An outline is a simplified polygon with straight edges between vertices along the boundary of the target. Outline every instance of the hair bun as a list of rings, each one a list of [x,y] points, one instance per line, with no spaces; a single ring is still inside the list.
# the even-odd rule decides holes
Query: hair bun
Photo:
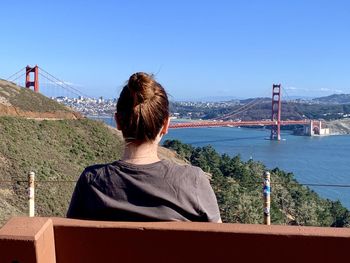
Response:
[[[148,141],[154,141],[159,134],[166,121],[169,116],[169,103],[167,95],[164,89],[153,77],[154,76],[141,72],[131,75],[126,86],[124,86],[117,103],[117,117],[118,127],[122,130],[123,136],[127,142],[135,142],[140,143]]]
[[[137,72],[130,76],[128,83],[128,88],[130,92],[130,93],[134,99],[134,103],[137,104],[144,102],[146,100],[151,99],[154,95],[154,81],[153,76],[143,72]]]

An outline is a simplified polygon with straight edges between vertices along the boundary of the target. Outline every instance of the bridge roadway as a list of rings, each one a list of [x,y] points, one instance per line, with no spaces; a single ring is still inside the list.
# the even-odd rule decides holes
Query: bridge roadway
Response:
[[[249,126],[262,126],[277,125],[277,121],[266,120],[263,120],[259,121],[207,121],[198,121],[194,122],[176,123],[171,123],[169,127],[169,128],[173,129],[180,128],[186,128],[207,127],[228,127]],[[306,125],[310,124],[310,120],[304,119],[306,120],[292,120],[280,121],[280,125],[282,126],[289,125]]]

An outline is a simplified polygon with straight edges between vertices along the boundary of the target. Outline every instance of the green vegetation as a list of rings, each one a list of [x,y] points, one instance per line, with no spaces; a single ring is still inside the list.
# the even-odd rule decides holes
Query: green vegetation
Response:
[[[86,166],[96,163],[104,163],[115,160],[120,157],[121,146],[122,142],[119,135],[101,122],[84,119],[79,120],[41,121],[30,120],[17,117],[0,117],[0,224],[11,216],[16,215],[26,214],[28,210],[26,189],[27,185],[26,181],[28,172],[33,170],[36,174],[36,215],[41,216],[64,216],[66,212],[76,180]],[[56,183],[46,181],[69,181]]]
[[[212,174],[212,185],[217,197],[223,221],[234,223],[263,223],[262,200],[262,174],[267,168],[261,163],[250,160],[246,162],[242,161],[239,155],[232,158],[225,154],[220,156],[211,146],[201,147],[195,148],[189,145],[183,144],[179,141],[175,140],[168,140],[163,143],[165,147],[175,150],[179,156],[186,159],[193,165],[199,166],[206,172]],[[285,224],[313,226],[328,226],[339,227],[350,226],[350,212],[342,206],[340,202],[320,198],[316,193],[307,187],[300,185],[294,178],[293,174],[284,172],[276,168],[271,171],[272,192],[271,195],[271,218],[272,224]]]

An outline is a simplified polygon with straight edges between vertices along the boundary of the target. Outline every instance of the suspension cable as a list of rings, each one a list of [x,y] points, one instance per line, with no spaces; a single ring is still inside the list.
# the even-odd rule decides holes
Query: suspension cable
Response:
[[[53,81],[54,80],[50,79],[46,76],[42,74],[40,75],[49,81],[53,83],[54,83],[59,86],[65,90],[66,90],[78,96],[80,96],[83,94],[81,93],[80,93],[73,91],[66,87],[61,84],[61,83]]]
[[[222,119],[226,119],[230,117],[235,116],[243,112],[244,112],[253,107],[262,101],[266,99],[264,98],[261,98],[254,100],[254,104],[253,102],[252,104],[248,106],[248,104],[247,104],[240,108],[232,112],[221,117],[219,118]]]
[[[7,78],[5,79],[8,81],[10,81],[11,78],[19,73],[27,67],[24,67],[18,71]]]
[[[300,111],[300,108],[299,110],[296,104],[293,104],[294,106],[295,112],[298,116],[299,117],[302,119],[305,119],[305,116],[304,115],[299,113],[298,110],[302,113],[302,111]],[[287,105],[288,103],[288,99],[291,100],[291,99],[286,89],[282,87],[283,92],[286,94],[287,99],[284,100],[284,101]],[[292,103],[289,104],[290,106]]]
[[[88,98],[91,98],[91,96],[90,96],[86,94],[85,94],[79,90],[70,85],[54,76],[42,68],[40,66],[39,69],[48,75],[55,80],[57,80],[52,82],[59,84],[58,83],[63,84],[60,86],[64,85],[70,89],[73,90],[81,95]],[[76,92],[75,94],[77,95]]]
[[[30,72],[31,69],[26,70],[22,75],[21,73],[21,75],[16,77],[16,78],[12,80],[6,79],[12,82],[14,82],[18,79],[25,75],[29,72]],[[11,77],[15,75],[20,72],[20,71],[15,74],[11,76]],[[26,69],[24,68],[22,69],[20,70],[22,71],[24,69]]]
[[[226,114],[219,118],[217,119],[221,120],[226,119],[230,117],[235,116],[251,108],[260,102],[266,99],[267,98],[261,97],[260,98],[256,98],[240,107]],[[265,92],[264,90],[264,95],[267,91],[267,88]]]

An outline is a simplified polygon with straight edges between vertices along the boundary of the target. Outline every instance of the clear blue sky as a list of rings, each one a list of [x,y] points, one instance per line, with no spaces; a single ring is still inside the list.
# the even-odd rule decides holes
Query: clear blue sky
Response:
[[[350,93],[350,1],[297,0],[289,1],[243,1],[187,1],[183,0],[171,1],[105,1],[73,0],[47,1],[19,1],[2,1],[0,11],[0,78],[6,78],[28,64],[37,64],[59,78],[72,83],[85,93],[93,96],[116,97],[122,85],[132,72],[141,71],[155,73],[158,80],[175,99],[194,98],[214,96],[253,97],[258,96],[269,96],[272,83],[281,83],[287,90],[289,95],[320,96],[336,93]]]

